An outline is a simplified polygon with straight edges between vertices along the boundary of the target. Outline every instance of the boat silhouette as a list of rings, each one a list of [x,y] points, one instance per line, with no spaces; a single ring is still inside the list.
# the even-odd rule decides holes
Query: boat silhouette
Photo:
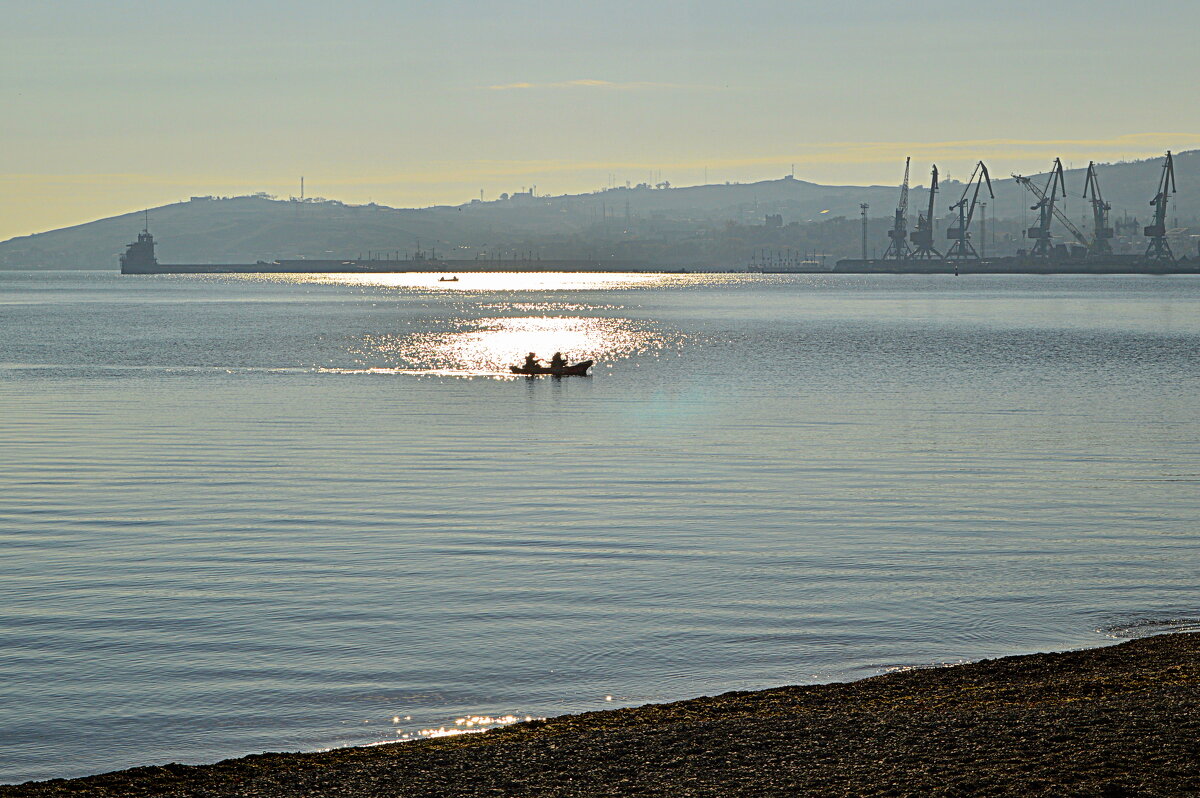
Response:
[[[587,360],[557,368],[549,366],[536,365],[531,367],[519,366],[510,366],[511,373],[529,376],[545,375],[556,376],[587,376],[587,372],[593,364],[594,360]]]

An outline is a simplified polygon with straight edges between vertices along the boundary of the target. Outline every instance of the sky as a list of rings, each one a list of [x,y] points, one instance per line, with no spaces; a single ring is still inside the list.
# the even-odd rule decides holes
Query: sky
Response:
[[[1044,170],[1057,155],[1072,164],[1146,157],[1200,147],[1200,104],[1194,102],[1194,76],[1200,72],[1200,3],[1166,0],[1144,6],[1109,0],[895,1],[655,0],[605,2],[288,0],[53,0],[0,0],[0,240],[202,195],[298,194],[302,174],[308,195],[405,207],[458,203],[536,186],[538,194],[579,193],[614,184],[668,181],[675,185],[795,177],[832,184],[899,184],[906,154],[921,178],[935,159],[944,175],[963,176],[982,157],[995,175]]]

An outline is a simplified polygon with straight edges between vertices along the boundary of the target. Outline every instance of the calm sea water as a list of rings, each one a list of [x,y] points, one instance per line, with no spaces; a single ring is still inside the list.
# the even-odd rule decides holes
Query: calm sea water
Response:
[[[783,684],[849,679],[900,668],[1102,643],[1148,630],[1194,626],[1200,613],[1200,279],[1184,277],[467,275],[448,288],[435,275],[226,277],[0,273],[0,781],[80,775],[139,764],[208,761],[264,750],[305,750],[403,739],[471,715],[542,716]],[[516,380],[500,373],[530,349],[547,358],[556,349],[600,363],[592,378]]]

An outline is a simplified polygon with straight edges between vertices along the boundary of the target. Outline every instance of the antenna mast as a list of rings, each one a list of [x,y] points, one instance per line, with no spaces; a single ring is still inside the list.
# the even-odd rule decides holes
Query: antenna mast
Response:
[[[861,221],[862,228],[861,235],[861,243],[862,259],[865,263],[867,259],[867,241],[868,215],[869,203],[860,203]]]

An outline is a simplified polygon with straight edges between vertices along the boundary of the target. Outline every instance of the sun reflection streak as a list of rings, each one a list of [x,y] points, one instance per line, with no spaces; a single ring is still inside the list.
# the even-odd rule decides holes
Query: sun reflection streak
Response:
[[[545,717],[528,715],[507,714],[498,716],[482,715],[473,715],[457,718],[453,726],[443,725],[436,728],[431,727],[409,732],[399,728],[395,730],[398,740],[381,740],[371,743],[366,743],[363,747],[373,747],[427,739],[431,739],[469,734],[477,734],[519,723],[545,720]],[[396,715],[392,720],[393,724],[400,722]],[[335,750],[329,748],[321,750]]]
[[[711,282],[712,275],[702,275],[626,272],[478,272],[449,270],[444,272],[348,273],[280,273],[268,275],[249,275],[245,277],[293,283],[398,289],[426,292],[487,293],[508,291],[615,290],[681,285],[693,282]],[[458,281],[442,282],[441,278],[452,273]]]
[[[527,352],[533,352],[545,360],[554,352],[561,352],[572,362],[590,359],[602,363],[649,351],[662,350],[672,346],[668,336],[649,323],[617,318],[570,316],[528,316],[491,318],[460,322],[453,330],[367,336],[357,353],[363,373],[415,373],[451,376],[502,375],[510,377],[509,366],[519,363]]]

